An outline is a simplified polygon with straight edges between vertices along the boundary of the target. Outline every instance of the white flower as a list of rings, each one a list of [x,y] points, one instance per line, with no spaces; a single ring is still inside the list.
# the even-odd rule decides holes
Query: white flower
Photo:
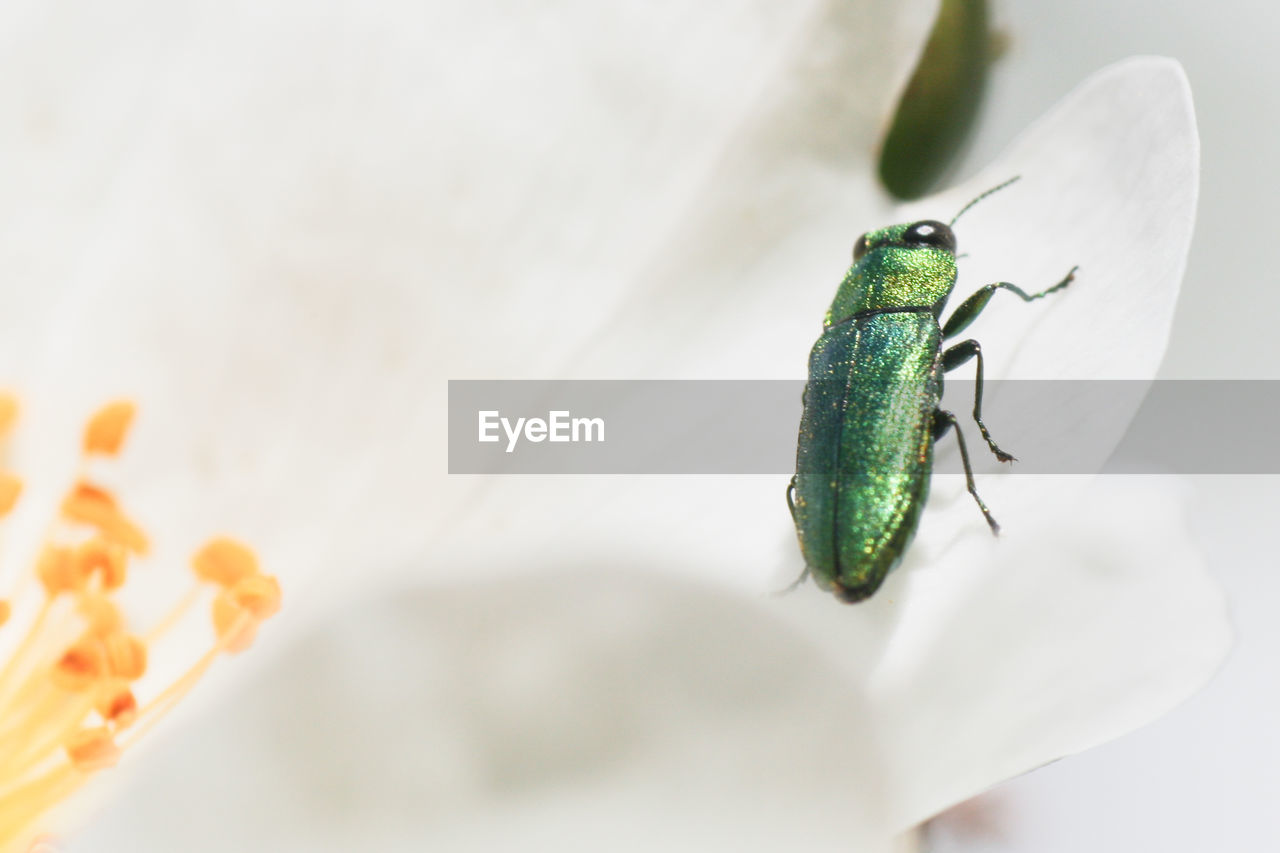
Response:
[[[996,781],[1131,729],[1184,697],[1212,672],[1226,641],[1220,598],[1180,532],[1177,499],[1121,485],[985,477],[981,488],[1007,531],[994,543],[959,485],[940,477],[909,558],[872,602],[850,609],[810,590],[776,602],[759,597],[799,565],[779,478],[578,480],[449,478],[445,472],[445,379],[478,377],[797,378],[858,232],[920,215],[947,219],[971,196],[1016,173],[1023,182],[969,213],[956,228],[965,258],[957,298],[994,279],[1044,287],[1079,263],[1079,282],[1052,303],[995,302],[973,329],[989,356],[989,376],[1150,378],[1164,346],[1195,210],[1196,135],[1184,79],[1170,61],[1132,61],[1095,78],[976,180],[908,209],[893,209],[874,188],[870,158],[885,114],[929,25],[928,4],[868,2],[853,10],[839,4],[458,8],[197,4],[144,6],[146,26],[124,26],[116,11],[68,23],[39,14],[12,23],[27,55],[22,120],[7,129],[11,191],[2,198],[14,332],[0,348],[36,413],[55,424],[109,392],[142,399],[134,510],[164,542],[224,528],[255,544],[317,632],[287,656],[257,653],[264,679],[235,694],[230,720],[177,731],[84,837],[85,848],[110,849],[112,827],[160,848],[432,846],[502,840],[527,847],[681,842],[699,850],[728,839],[881,849],[892,835]],[[324,580],[330,602],[399,589],[367,619],[321,607]]]
[[[1255,84],[1280,75],[1280,58],[1268,48],[1271,32],[1239,25],[1254,9],[1248,2],[1208,6],[1192,2],[1169,5],[1153,18],[1141,2],[1116,3],[1096,10],[1017,0],[1000,5],[998,23],[1012,35],[1011,48],[1000,63],[968,164],[983,164],[1050,102],[1103,61],[1137,52],[1160,52],[1183,62],[1193,89],[1202,138],[1202,185],[1193,244],[1160,379],[1176,380],[1268,379],[1280,371],[1280,347],[1272,330],[1280,295],[1268,270],[1272,251],[1269,241],[1239,240],[1241,233],[1271,233],[1280,219],[1271,197],[1276,178],[1266,142],[1280,126],[1280,111],[1272,88]],[[1280,778],[1274,772],[1280,745],[1269,734],[1280,707],[1273,676],[1280,629],[1267,606],[1277,595],[1271,520],[1280,501],[1280,479],[1252,474],[1189,477],[1186,492],[1188,532],[1226,592],[1237,642],[1226,664],[1201,693],[1159,722],[1106,747],[1007,783],[998,792],[1001,840],[984,842],[1002,850],[1070,851],[1107,837],[1103,849],[1157,848],[1170,853],[1196,853],[1203,849],[1246,849],[1274,836],[1269,804],[1280,798]],[[1204,446],[1238,446],[1219,437]],[[953,849],[939,838],[939,851]]]

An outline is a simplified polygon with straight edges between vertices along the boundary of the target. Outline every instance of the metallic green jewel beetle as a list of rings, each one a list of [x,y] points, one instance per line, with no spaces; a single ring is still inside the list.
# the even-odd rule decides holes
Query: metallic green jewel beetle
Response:
[[[982,420],[983,358],[979,342],[969,339],[943,350],[943,342],[972,324],[998,288],[1008,290],[1029,302],[1064,288],[1073,280],[1075,269],[1052,288],[1030,295],[1007,281],[986,285],[964,301],[943,325],[940,318],[957,278],[955,236],[950,226],[976,202],[1007,185],[1011,180],[979,196],[947,224],[931,220],[892,226],[864,234],[855,244],[852,264],[827,313],[823,332],[811,351],[797,451],[797,471],[786,492],[809,576],[848,603],[871,597],[903,556],[915,532],[928,490],[934,442],[954,427],[969,489],[994,534],[999,527],[976,491],[965,443],[954,414],[939,408],[945,373],[977,358],[973,417],[992,452],[1003,462],[1014,459],[995,444]]]

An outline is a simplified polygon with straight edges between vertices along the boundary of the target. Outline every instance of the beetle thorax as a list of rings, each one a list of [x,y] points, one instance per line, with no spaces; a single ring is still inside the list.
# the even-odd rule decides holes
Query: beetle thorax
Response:
[[[943,249],[916,247],[887,244],[873,247],[849,269],[827,314],[825,325],[831,326],[859,313],[917,307],[940,311],[954,285],[957,273],[954,254]]]

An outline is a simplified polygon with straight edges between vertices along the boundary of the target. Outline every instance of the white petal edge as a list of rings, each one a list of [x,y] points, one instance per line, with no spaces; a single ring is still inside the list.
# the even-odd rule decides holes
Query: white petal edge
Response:
[[[846,661],[847,671],[868,684],[869,704],[878,716],[873,732],[890,773],[882,783],[894,793],[889,827],[904,829],[1007,778],[1119,736],[1163,714],[1203,685],[1218,668],[1230,645],[1231,634],[1224,596],[1188,535],[1185,491],[1174,477],[1111,477],[1094,479],[1087,488],[1060,488],[1067,478],[1033,478],[1041,517],[1005,532],[996,550],[975,539],[954,542],[942,561],[894,576],[858,617],[874,624],[855,631],[827,623],[821,602],[788,602],[795,623],[815,630],[814,641],[832,660],[856,655],[860,644],[874,644],[874,662]]]
[[[952,306],[987,282],[1010,281],[1032,293],[1058,281],[1073,265],[1081,267],[1072,286],[1041,301],[1028,304],[1001,292],[963,336],[981,341],[989,380],[1153,380],[1168,341],[1193,230],[1199,182],[1199,143],[1190,91],[1181,65],[1167,58],[1137,57],[1116,63],[1091,76],[1020,137],[1000,159],[961,186],[898,212],[902,221],[926,217],[948,219],[977,194],[1017,174],[1022,180],[976,206],[955,227],[964,253]],[[1097,465],[1068,473],[1095,474],[1121,439],[1143,398],[1138,383],[1106,396],[1108,407],[1099,410],[1093,389],[1063,383],[1059,403],[1033,412],[1018,412],[1016,430],[1001,429],[1002,389],[996,384],[984,398],[984,418],[1001,445],[1032,464],[1022,449],[1089,446]],[[959,477],[936,478],[915,556],[923,557],[973,530],[972,506]],[[1034,491],[1023,490],[1024,476],[979,477],[979,491],[1007,530],[1039,515]],[[952,440],[940,442],[938,470],[960,471]],[[969,412],[972,402],[949,393],[945,404],[958,413]],[[985,457],[978,437],[969,437],[982,466]],[[971,368],[965,366],[951,376],[971,380]]]
[[[955,225],[961,250],[966,253],[952,304],[987,282],[1012,281],[1033,292],[1055,283],[1073,266],[1081,267],[1074,283],[1054,300],[1026,305],[1006,294],[998,295],[970,331],[981,328],[983,343],[1001,354],[989,375],[995,378],[1147,379],[1154,376],[1165,351],[1193,232],[1199,188],[1199,140],[1190,88],[1180,63],[1163,57],[1132,57],[1104,68],[1079,85],[980,174],[944,194],[906,208],[904,218],[949,218],[976,194],[1016,175],[1021,181],[975,206]]]

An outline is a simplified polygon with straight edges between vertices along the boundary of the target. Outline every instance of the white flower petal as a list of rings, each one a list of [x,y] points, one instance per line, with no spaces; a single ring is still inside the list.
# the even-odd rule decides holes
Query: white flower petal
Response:
[[[48,181],[14,177],[1,203],[11,253],[22,253],[3,282],[15,333],[4,340],[9,376],[32,397],[32,421],[75,420],[106,394],[136,394],[144,407],[136,439],[160,475],[131,490],[137,514],[181,542],[223,528],[261,545],[265,560],[284,575],[310,568],[358,576],[423,551],[475,484],[435,485],[443,475],[445,378],[552,373],[629,298],[637,279],[764,96],[778,102],[779,69],[827,69],[812,51],[836,47],[849,77],[829,83],[863,111],[887,101],[927,23],[926,0],[905,7],[869,0],[834,17],[822,3],[607,8],[399,5],[371,14],[359,3],[333,3],[321,15],[293,4],[136,3],[139,28],[124,14],[70,21],[43,9],[13,21],[10,84],[23,86],[24,119],[0,128],[11,162],[35,162]],[[849,139],[852,151],[870,143],[868,118],[847,110]]]
[[[795,622],[826,632],[822,646],[833,660],[859,657],[859,643],[874,643],[872,662],[850,660],[847,671],[866,681],[876,721],[871,730],[891,771],[884,784],[893,791],[890,826],[904,829],[1006,778],[1126,733],[1168,710],[1203,684],[1221,663],[1231,640],[1224,600],[1186,532],[1185,498],[1167,478],[1099,478],[1082,496],[1070,488],[1054,499],[1058,478],[1034,478],[1042,516],[1006,531],[996,549],[974,538],[953,543],[942,560],[901,570],[857,616],[875,626],[848,631],[820,621],[819,604],[795,604]]]
[[[871,728],[889,753],[892,825],[901,829],[1000,779],[1125,732],[1171,707],[1206,680],[1224,654],[1228,633],[1220,596],[1178,522],[1179,505],[1160,493],[1177,485],[1005,476],[980,480],[983,493],[1005,525],[1002,540],[993,541],[958,477],[940,477],[907,561],[874,600],[850,610],[814,593],[813,605],[782,604],[853,680],[868,684],[878,722]],[[1055,300],[1029,306],[1010,298],[972,328],[1003,366],[991,373],[1041,378],[1150,377],[1166,338],[1193,215],[1197,169],[1195,129],[1181,69],[1166,60],[1135,60],[1100,73],[1015,147],[1012,167],[993,166],[991,175],[1025,174],[1024,183],[975,210],[967,224],[977,246],[1004,242],[983,228],[985,216],[1007,224],[1013,238],[1007,252],[974,249],[992,269],[1008,260],[1012,275],[976,276],[971,285],[1009,278],[1031,289],[1055,282],[1077,259],[1085,267],[1078,284]],[[760,588],[786,564],[798,566],[777,480],[741,478],[729,482],[712,480],[546,481],[503,482],[449,540],[444,562],[477,571],[520,572],[574,564],[603,570],[652,560],[655,568]],[[762,324],[734,302],[705,318],[707,339],[732,348],[735,328],[751,365],[774,344],[744,334]],[[944,210],[952,211],[994,182],[986,176],[947,195]],[[1107,419],[1117,442],[1132,411],[1083,414]],[[652,361],[699,373],[707,359],[680,360],[665,353]],[[1068,442],[1075,424],[1061,416],[1044,427]],[[960,739],[937,715],[951,715],[965,724]],[[1133,221],[1152,226],[1135,239],[1126,230]],[[1099,152],[1096,165],[1084,157],[1093,145]],[[1093,288],[1084,273],[1098,268]],[[639,347],[640,323],[630,344]]]
[[[998,294],[976,324],[968,329],[994,353],[988,375],[994,378],[1147,379],[1153,377],[1165,350],[1194,225],[1199,176],[1199,143],[1190,91],[1182,67],[1169,58],[1141,57],[1119,62],[1090,77],[1006,151],[995,164],[959,188],[908,209],[914,215],[938,217],[961,207],[976,192],[1019,174],[1023,180],[974,207],[956,226],[961,251],[967,253],[952,305],[987,282],[1011,281],[1032,292],[1059,281],[1074,266],[1081,267],[1073,285],[1050,301],[1027,305],[1008,294]]]
[[[979,478],[979,488],[1004,525],[1000,542],[991,541],[959,477],[938,478],[917,539],[905,564],[865,610],[872,627],[850,628],[848,640],[829,628],[824,649],[869,649],[871,661],[849,661],[849,672],[869,682],[895,790],[894,826],[906,827],[1004,778],[1124,733],[1171,708],[1203,683],[1220,663],[1229,641],[1225,607],[1181,523],[1176,481],[1015,477]],[[1198,158],[1193,114],[1181,69],[1168,60],[1142,59],[1124,62],[1095,76],[1017,143],[1002,164],[945,197],[958,208],[984,187],[1017,173],[1024,181],[969,212],[956,230],[978,273],[957,297],[988,281],[1009,280],[1035,290],[1055,282],[1073,262],[1083,267],[1076,283],[1058,298],[1031,306],[999,299],[969,331],[983,342],[991,375],[1030,378],[1150,378],[1166,342],[1193,222]],[[1066,442],[1083,429],[1118,441],[1138,399],[1126,411],[1078,412],[1064,399],[1062,411],[1046,412],[1043,431]],[[1034,188],[1042,200],[1035,216],[1018,213],[1017,197]],[[933,201],[913,207],[916,216],[937,215]],[[805,612],[798,619],[816,627],[818,614]],[[967,245],[965,225],[977,232]]]
[[[31,113],[1,129],[14,162],[38,161],[44,181],[18,176],[4,199],[8,247],[30,262],[6,279],[15,327],[2,350],[44,436],[72,436],[74,422],[106,393],[135,393],[144,409],[125,470],[131,508],[156,532],[157,553],[170,558],[210,531],[225,529],[260,545],[265,564],[289,581],[308,570],[340,571],[362,582],[382,564],[405,562],[467,508],[442,478],[444,377],[544,371],[560,366],[624,299],[699,187],[763,97],[782,103],[777,69],[798,67],[812,78],[835,66],[848,75],[827,84],[845,103],[826,143],[860,152],[874,136],[868,120],[888,101],[928,23],[927,2],[824,4],[650,8],[449,11],[412,5],[371,17],[356,3],[300,11],[298,4],[140,4],[70,21],[42,8],[14,19],[8,46]],[[33,471],[71,443],[37,440],[24,458]],[[780,145],[806,132],[798,125],[762,139]]]
[[[947,218],[999,177],[1022,173],[1025,181],[984,202],[957,225],[960,240],[973,242],[954,304],[984,283],[1010,279],[1034,291],[1057,281],[1077,262],[1082,266],[1079,282],[1045,301],[1028,305],[1001,293],[969,331],[985,345],[989,375],[1042,379],[1151,378],[1165,344],[1194,213],[1197,140],[1184,77],[1174,62],[1133,59],[1098,74],[1022,139],[1011,155],[1012,165],[995,164],[986,174],[938,199],[880,215],[895,218],[848,227],[846,203],[812,213],[797,232],[768,250],[764,267],[740,266],[730,257],[715,271],[693,233],[662,260],[663,274],[640,284],[633,312],[626,313],[583,354],[579,369],[652,376],[753,378],[803,375],[804,359],[847,260],[831,257],[834,242],[842,255],[860,229],[921,216]],[[619,555],[650,560],[660,570],[716,579],[757,590],[785,584],[800,568],[790,521],[781,508],[784,478],[614,480],[508,478],[464,499],[470,481],[448,483],[464,507],[433,549],[440,572],[519,572],[560,565],[567,559],[607,566]],[[1065,443],[1085,428],[1103,458],[1122,435],[1141,398],[1135,394],[1126,408],[1101,412],[1072,405],[1071,399],[1030,419],[1037,441]],[[960,536],[990,537],[957,477],[937,481],[913,551],[937,554]],[[1007,529],[1038,513],[1035,496],[1022,488],[1025,477],[982,478],[981,491]],[[749,246],[751,230],[712,187],[704,227],[714,235],[736,225]],[[1019,437],[999,434],[1000,395],[994,392],[986,407],[987,421],[1002,442],[1017,452]],[[1126,239],[1131,222],[1169,223],[1143,239]],[[854,199],[858,188],[832,168],[826,176]],[[965,424],[974,454],[986,452]],[[1113,160],[1127,180],[1118,183],[1110,177]],[[679,310],[644,309],[646,301],[668,309],[678,296]],[[819,249],[808,244],[820,234],[828,245]],[[955,411],[968,412],[968,400],[955,400]],[[948,437],[939,452],[955,453]]]
[[[962,251],[973,253],[963,261],[952,306],[988,282],[1011,281],[1031,293],[1057,283],[1073,266],[1080,265],[1076,280],[1065,290],[1030,305],[1007,293],[997,293],[979,319],[963,333],[982,342],[987,378],[1028,380],[1152,380],[1166,346],[1192,233],[1199,173],[1198,138],[1186,77],[1176,62],[1158,57],[1123,60],[1094,75],[1013,144],[1008,154],[971,181],[935,200],[912,205],[905,219],[957,211],[980,192],[1017,174],[1023,180],[974,207],[955,227]],[[1143,397],[1137,384],[1107,395],[1108,408],[1099,410],[1095,390],[1064,385],[1060,403],[1042,411],[1018,413],[1022,434],[999,429],[1003,390],[995,385],[984,399],[984,418],[1001,445],[1019,456],[1027,435],[1039,446],[1090,447],[1100,466],[1125,433]],[[963,511],[926,514],[921,531],[932,531],[934,543],[947,543],[973,529],[974,512],[960,478],[936,481],[930,508],[956,507]],[[980,492],[1006,530],[1019,526],[1023,515],[1038,516],[1034,496],[1022,492],[1026,477],[979,478]],[[958,461],[949,436],[939,444],[939,454],[958,473]],[[970,411],[971,402],[952,394],[946,402],[958,414]],[[971,453],[985,455],[980,438],[967,428]],[[951,376],[972,379],[971,367],[963,367]]]
[[[279,851],[549,849],[673,850],[888,850],[888,839],[875,831],[886,804],[877,793],[878,745],[855,728],[867,715],[859,692],[757,602],[713,590],[659,582],[646,572],[607,575],[564,573],[487,586],[407,590],[341,613],[277,655],[275,666],[194,721],[203,735],[170,742],[70,850],[127,849],[145,823],[149,848],[191,850],[264,849]]]
[[[897,215],[870,199],[868,142],[927,24],[917,9],[872,2],[834,17],[820,4],[755,9],[746,19],[730,4],[654,16],[647,7],[601,9],[586,29],[562,11],[450,12],[409,6],[379,18],[350,5],[302,16],[294,6],[165,5],[155,28],[128,28],[102,18],[75,66],[36,67],[55,145],[33,141],[32,126],[9,126],[12,151],[43,150],[60,192],[43,198],[34,180],[6,199],[8,219],[25,216],[6,242],[34,256],[21,287],[42,292],[18,325],[57,323],[46,344],[19,335],[5,345],[23,385],[58,388],[49,399],[80,405],[110,389],[162,401],[137,434],[167,470],[146,480],[137,513],[175,536],[224,527],[260,543],[273,569],[324,568],[358,577],[391,563],[437,577],[632,564],[760,589],[796,556],[778,480],[482,483],[443,478],[443,379],[462,375],[797,376],[856,233]],[[922,562],[976,527],[973,507],[944,494],[932,506],[913,556],[874,604],[853,611],[810,593],[779,606],[824,646],[828,659],[803,657],[820,677],[796,690],[854,731],[821,777],[884,798],[846,806],[842,785],[821,786],[819,804],[874,836],[871,812],[902,826],[1003,775],[1110,736],[1174,702],[1211,666],[1222,636],[1214,596],[1163,515],[1099,533],[1098,548],[1069,563],[1037,556],[1039,571],[1006,586],[1004,561],[1057,543],[1031,534],[1055,509],[1047,497],[1017,502],[999,557],[986,539],[956,546],[956,573]],[[960,233],[975,255],[965,272],[1046,284],[1076,261],[1119,301],[1091,304],[1078,286],[1051,306],[994,306],[981,328],[1007,375],[1149,375],[1163,346],[1194,204],[1194,133],[1180,76],[1149,62],[1111,73],[1009,158],[1036,193],[986,203]],[[709,730],[709,716],[679,714],[650,760],[617,778],[620,801],[598,800],[599,815],[664,786],[703,741],[683,728],[686,718]],[[977,728],[964,745],[947,742],[933,715],[948,706],[981,722],[1044,659],[1075,666],[997,732]],[[952,638],[965,663],[990,657],[996,625],[1045,650],[973,670],[988,692],[980,704],[954,703],[955,670],[934,671],[935,652]],[[1101,598],[1114,602],[1085,657],[1062,644],[1062,614],[1035,606]],[[711,729],[710,767],[690,803],[731,777],[743,731]],[[768,775],[771,743],[757,739],[764,751],[719,812],[689,817],[716,832]],[[68,54],[63,21],[39,12],[22,21],[13,44],[57,42],[50,55]],[[1182,615],[1183,645],[1162,642],[1171,627],[1160,617],[1140,644],[1120,628],[1147,625],[1132,608],[1149,600]],[[1162,535],[1182,584],[1170,593],[1134,534]],[[1083,698],[1083,713],[1040,739],[1041,710],[1060,697]],[[832,735],[779,704],[807,756]],[[734,638],[773,640],[757,619],[722,618]],[[805,816],[805,778],[771,817]],[[494,830],[546,829],[562,804]],[[537,587],[554,600],[574,585],[554,575]],[[688,681],[700,693],[718,660],[702,662]],[[1045,225],[1057,225],[1055,254],[1036,252]],[[1110,668],[1096,658],[1119,643],[1132,655]],[[1136,238],[1123,227],[1153,210],[1160,216]],[[1010,225],[1011,249],[977,217]],[[1035,581],[1056,583],[1072,594],[1049,599]],[[549,704],[545,720],[554,727],[574,721]],[[507,577],[518,606],[535,596]],[[748,713],[747,735],[772,728]],[[1170,148],[1145,160],[1155,134]],[[1121,676],[1154,672],[1137,690]],[[40,260],[70,243],[72,259]],[[435,540],[430,565],[411,559]],[[843,668],[865,692],[831,677]]]

